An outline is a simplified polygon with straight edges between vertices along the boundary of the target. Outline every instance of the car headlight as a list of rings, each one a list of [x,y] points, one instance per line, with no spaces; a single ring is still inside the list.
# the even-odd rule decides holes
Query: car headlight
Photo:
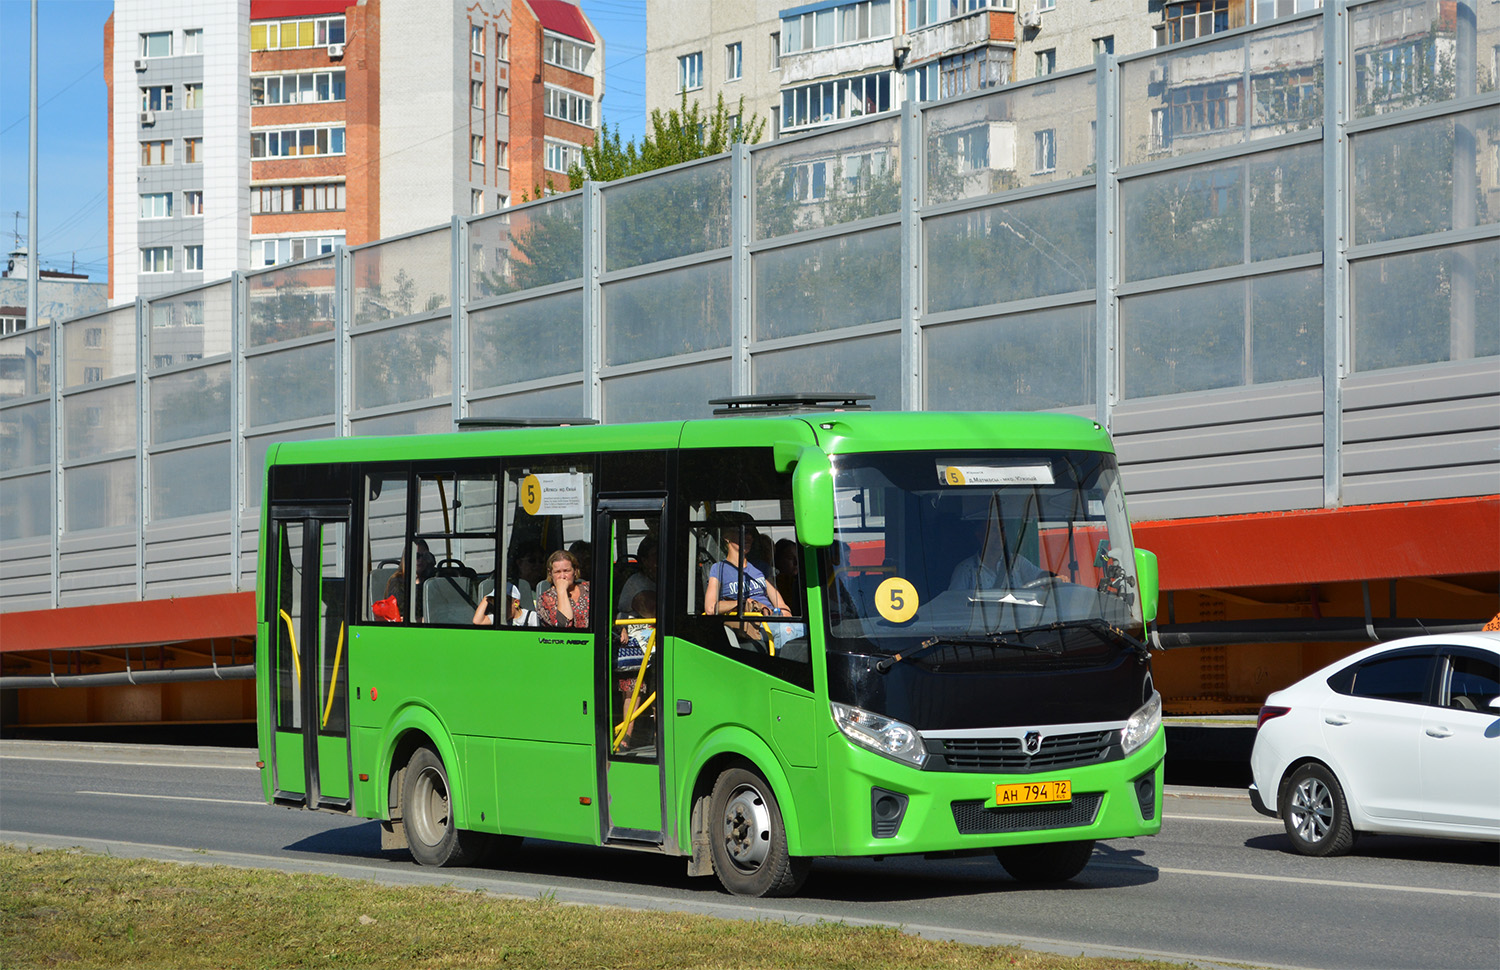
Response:
[[[1161,694],[1154,690],[1147,702],[1131,715],[1121,733],[1121,742],[1124,754],[1129,755],[1148,741],[1161,726]]]
[[[857,744],[883,756],[919,767],[923,765],[928,755],[923,741],[916,729],[906,723],[856,707],[835,702],[830,703],[835,722],[844,735]]]

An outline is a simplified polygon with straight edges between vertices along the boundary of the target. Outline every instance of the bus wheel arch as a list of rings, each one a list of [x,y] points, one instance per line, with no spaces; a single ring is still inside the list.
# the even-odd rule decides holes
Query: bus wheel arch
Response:
[[[481,864],[495,846],[495,836],[458,828],[455,808],[457,803],[446,764],[434,748],[427,745],[416,745],[406,765],[400,772],[401,782],[400,808],[408,848],[415,861],[424,866],[466,866]]]

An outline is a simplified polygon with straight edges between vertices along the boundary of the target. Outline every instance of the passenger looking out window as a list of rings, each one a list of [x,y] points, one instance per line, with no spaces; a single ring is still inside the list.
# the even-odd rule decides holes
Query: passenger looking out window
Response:
[[[546,627],[583,629],[588,627],[590,603],[589,583],[580,579],[581,571],[577,557],[571,551],[559,550],[547,558],[547,571],[552,585],[537,597],[537,611],[541,625]]]

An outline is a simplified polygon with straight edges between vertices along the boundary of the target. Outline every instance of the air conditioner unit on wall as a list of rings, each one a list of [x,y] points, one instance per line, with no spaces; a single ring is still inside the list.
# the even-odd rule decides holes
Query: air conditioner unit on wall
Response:
[[[148,68],[147,60],[143,58],[137,58],[134,62],[134,69],[138,72],[143,72]]]
[[[140,123],[144,126],[154,125],[156,121],[155,111],[142,111],[140,114]]]
[[[1038,29],[1042,26],[1042,13],[1038,10],[1034,8],[1019,14],[1019,23],[1023,28]]]
[[[327,48],[328,57],[335,60],[340,59],[344,56],[345,44],[331,44]]]

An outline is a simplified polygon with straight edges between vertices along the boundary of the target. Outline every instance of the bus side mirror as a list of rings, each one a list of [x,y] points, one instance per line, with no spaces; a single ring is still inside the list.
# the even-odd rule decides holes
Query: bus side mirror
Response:
[[[1137,583],[1144,622],[1149,624],[1156,619],[1158,609],[1159,585],[1158,560],[1156,554],[1137,547],[1134,551]]]
[[[793,470],[792,486],[797,540],[802,546],[825,547],[832,545],[834,529],[834,495],[831,463],[827,455],[818,447],[803,447]]]

